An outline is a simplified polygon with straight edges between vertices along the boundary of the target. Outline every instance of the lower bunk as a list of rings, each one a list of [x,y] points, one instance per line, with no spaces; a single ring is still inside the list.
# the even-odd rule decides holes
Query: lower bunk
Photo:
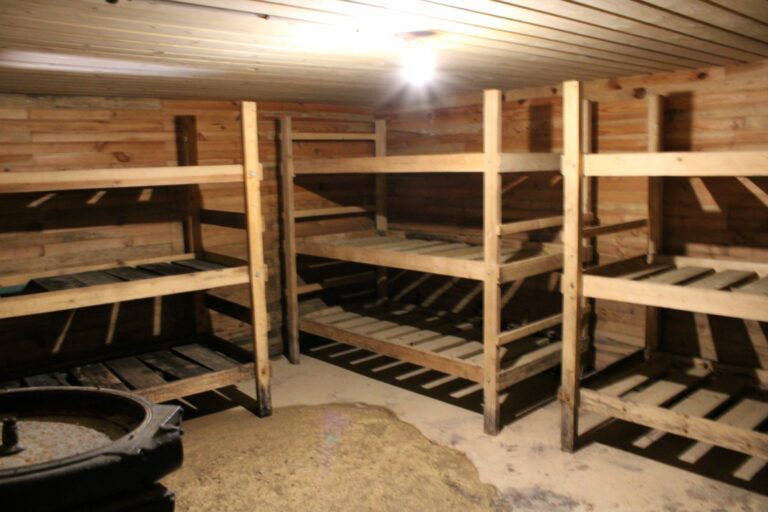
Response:
[[[442,311],[436,311],[412,304],[386,302],[365,305],[349,304],[331,306],[304,313],[300,320],[300,330],[304,332],[478,383],[482,384],[484,379],[482,331],[482,319],[478,317],[466,317]],[[560,365],[561,343],[556,331],[545,331],[520,338],[500,348],[500,355],[498,381],[500,390]]]
[[[31,375],[21,375],[0,383],[0,390],[21,387],[54,386],[85,386],[134,392],[156,402],[163,402],[232,385],[247,379],[253,379],[254,370],[253,357],[249,352],[238,346],[216,338],[174,345],[146,352],[122,354],[93,359],[73,365],[62,364]]]
[[[674,455],[681,463],[696,464],[717,446],[756,458],[744,464],[752,467],[752,473],[763,468],[768,458],[768,382],[764,373],[759,371],[750,372],[731,367],[723,367],[707,361],[670,356],[660,353],[649,360],[631,364],[627,361],[586,380],[579,392],[581,411],[589,411],[597,414],[582,416],[580,429],[583,433],[602,423],[607,416],[644,426],[648,429],[630,441],[636,450],[651,450],[672,435],[689,439],[687,444]],[[742,467],[743,474],[751,471]]]

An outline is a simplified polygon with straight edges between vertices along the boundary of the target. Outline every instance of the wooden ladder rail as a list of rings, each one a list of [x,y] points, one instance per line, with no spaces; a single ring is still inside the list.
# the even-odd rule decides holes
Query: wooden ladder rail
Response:
[[[291,116],[282,116],[280,122],[280,163],[283,233],[283,263],[285,287],[284,291],[285,309],[284,319],[287,338],[288,358],[291,363],[296,364],[300,363],[299,328],[299,306],[298,299],[300,292],[298,282],[295,222],[297,218],[309,218],[316,215],[298,215],[295,209],[295,187],[294,141],[370,141],[374,143],[376,157],[386,156],[386,142],[387,136],[385,120],[375,120],[375,131],[371,133],[322,133],[294,131]],[[387,203],[386,199],[387,189],[386,175],[378,173],[375,177],[375,222],[377,233],[384,235],[388,230]],[[387,298],[387,270],[383,267],[377,267],[377,288],[380,299]],[[339,210],[339,214],[366,212],[365,208],[361,208],[359,212],[353,212],[346,209]],[[322,210],[317,216],[323,216]]]

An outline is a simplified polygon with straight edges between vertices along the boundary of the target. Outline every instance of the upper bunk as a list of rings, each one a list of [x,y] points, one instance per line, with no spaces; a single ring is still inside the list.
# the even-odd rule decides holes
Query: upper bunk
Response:
[[[39,314],[148,298],[184,293],[249,283],[249,270],[246,262],[209,253],[198,256],[192,253],[119,262],[121,264],[100,264],[60,270],[42,270],[32,274],[0,276],[0,319]]]
[[[296,242],[296,250],[298,254],[408,270],[483,281],[487,272],[483,246],[454,241],[438,240],[395,232],[384,235],[371,231],[357,231],[348,233],[300,238]],[[559,270],[562,266],[562,245],[556,244],[526,242],[515,246],[503,246],[501,250],[500,268],[501,282],[505,283],[530,276]]]
[[[583,156],[584,172],[585,176],[606,176],[621,177],[638,176],[661,177],[709,177],[768,176],[768,151],[718,151],[716,152],[656,152],[587,154]]]
[[[683,256],[656,256],[650,264],[643,255],[633,258],[603,265],[586,271],[583,277],[583,292],[586,297],[632,303],[654,307],[665,308],[766,322],[768,318],[768,262],[754,262],[723,260]]]
[[[294,161],[294,174],[299,175],[328,174],[407,173],[482,173],[486,166],[484,153],[455,153],[452,154],[384,156],[301,160]],[[501,173],[560,171],[561,155],[557,153],[501,153]]]
[[[8,172],[0,173],[0,193],[53,192],[57,191],[78,190],[188,185],[218,183],[242,183],[244,178],[244,170],[242,165],[235,164],[231,165],[205,165],[100,169],[53,171]]]

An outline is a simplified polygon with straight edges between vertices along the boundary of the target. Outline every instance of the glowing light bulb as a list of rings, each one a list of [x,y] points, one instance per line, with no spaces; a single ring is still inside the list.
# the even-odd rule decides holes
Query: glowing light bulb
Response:
[[[402,66],[402,71],[404,79],[413,85],[422,86],[434,78],[434,56],[430,47],[423,42],[419,41],[410,41],[407,45],[403,55]]]

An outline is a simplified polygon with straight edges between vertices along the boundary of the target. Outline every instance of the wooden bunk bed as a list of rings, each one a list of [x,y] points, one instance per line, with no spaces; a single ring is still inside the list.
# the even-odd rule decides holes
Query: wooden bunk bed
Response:
[[[75,190],[101,190],[118,188],[193,185],[212,183],[242,183],[244,188],[248,247],[248,262],[204,251],[201,236],[199,207],[190,194],[184,223],[185,253],[153,258],[48,270],[0,277],[0,319],[56,312],[107,304],[195,292],[195,315],[200,315],[206,299],[200,292],[219,287],[248,284],[253,307],[251,317],[254,347],[252,353],[202,331],[203,321],[195,317],[195,339],[163,344],[150,352],[139,353],[131,350],[82,358],[68,367],[40,362],[43,373],[16,376],[0,387],[31,385],[86,385],[133,391],[156,401],[164,401],[234,384],[255,375],[259,414],[266,416],[271,413],[265,286],[266,271],[262,241],[261,182],[263,174],[258,154],[256,103],[243,102],[241,107],[244,156],[243,165],[196,165],[196,131],[193,116],[176,118],[180,138],[179,167],[125,168],[39,172],[0,173],[0,193],[57,192]]]
[[[484,151],[480,153],[404,156],[386,156],[385,121],[377,121],[375,132],[368,134],[319,134],[293,132],[290,117],[282,120],[282,177],[285,235],[286,320],[292,361],[299,362],[299,331],[319,336],[479,383],[484,389],[484,424],[486,433],[496,434],[499,430],[500,391],[513,384],[558,365],[560,360],[560,342],[541,332],[559,326],[562,315],[556,314],[502,331],[500,286],[530,276],[558,271],[562,264],[561,244],[505,244],[504,237],[513,234],[561,226],[562,216],[502,223],[502,174],[509,173],[558,172],[561,155],[552,153],[504,153],[501,148],[501,92],[493,90],[484,93]],[[481,173],[483,177],[483,244],[477,245],[391,230],[388,226],[386,196],[386,175],[395,173]],[[387,301],[387,267],[476,280],[483,284],[483,315],[478,321],[467,321],[412,305]],[[297,283],[296,256],[326,258],[378,267],[378,301],[371,305],[356,303],[330,306],[304,314],[299,311],[299,295],[337,284],[349,284],[348,278],[317,285]],[[294,178],[319,174],[373,174],[376,178],[375,206],[337,207],[307,211],[294,209]],[[299,140],[368,140],[374,143],[376,156],[337,159],[293,160],[293,143]],[[375,229],[296,238],[295,220],[338,214],[375,214]]]
[[[663,353],[659,345],[658,307],[742,319],[748,322],[768,322],[768,262],[738,261],[661,254],[662,177],[721,177],[768,176],[768,151],[690,152],[662,152],[663,99],[657,95],[648,97],[648,153],[586,154],[584,140],[590,136],[583,119],[588,103],[583,100],[580,82],[564,83],[564,118],[565,254],[563,284],[563,370],[560,397],[562,405],[562,448],[569,452],[575,448],[579,433],[579,410],[644,425],[652,430],[634,444],[646,447],[668,433],[697,440],[679,458],[692,464],[716,445],[768,461],[768,434],[763,430],[768,414],[768,376],[764,369],[729,366],[716,361]],[[634,365],[620,364],[582,382],[579,354],[584,324],[585,304],[592,298],[646,305],[645,360]],[[584,182],[598,176],[613,177],[649,176],[648,218],[605,228],[584,227],[583,199],[587,189]],[[648,253],[587,268],[581,249],[584,239],[640,225],[649,226]]]

